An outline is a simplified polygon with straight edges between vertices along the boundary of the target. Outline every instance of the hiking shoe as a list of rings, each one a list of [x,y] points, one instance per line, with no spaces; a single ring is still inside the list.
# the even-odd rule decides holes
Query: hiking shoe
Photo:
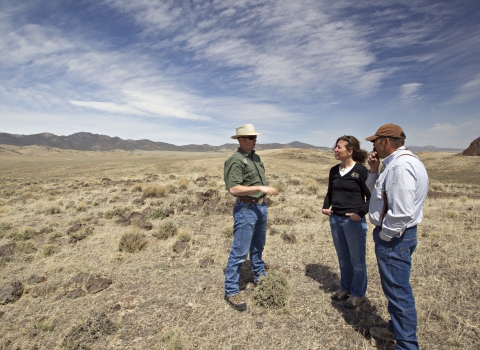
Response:
[[[364,303],[365,299],[365,297],[358,297],[351,295],[350,295],[346,302],[344,304],[345,307],[350,308],[355,308],[359,306]]]
[[[331,294],[331,299],[336,300],[341,300],[345,299],[349,297],[349,292],[346,291],[341,289],[338,289],[338,290]]]
[[[390,342],[395,342],[394,334],[386,328],[380,327],[373,327],[369,329],[369,331],[370,335],[376,339],[383,341]]]
[[[228,297],[225,294],[224,298],[229,305],[233,308],[238,311],[242,311],[246,310],[247,306],[247,305],[243,297],[240,296],[240,294],[235,294],[235,295]]]

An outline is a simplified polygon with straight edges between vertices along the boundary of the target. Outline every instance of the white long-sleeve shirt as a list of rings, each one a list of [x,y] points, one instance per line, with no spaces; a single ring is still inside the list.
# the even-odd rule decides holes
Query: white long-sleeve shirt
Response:
[[[427,195],[429,182],[427,173],[425,167],[418,157],[404,147],[401,147],[383,160],[384,170],[380,173],[370,173],[366,183],[371,192],[371,196],[369,208],[369,217],[372,224],[383,227],[380,233],[380,238],[386,241],[390,241],[393,237],[400,237],[404,232],[406,228],[412,227],[420,223],[423,217],[423,205]],[[382,190],[386,190],[388,202],[388,209],[385,214],[382,221],[381,217],[384,205]]]

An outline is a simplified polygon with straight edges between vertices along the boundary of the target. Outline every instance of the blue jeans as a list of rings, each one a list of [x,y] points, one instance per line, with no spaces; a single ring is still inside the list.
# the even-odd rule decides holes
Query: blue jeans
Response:
[[[250,253],[250,262],[254,275],[254,281],[258,281],[259,278],[266,275],[262,255],[266,239],[267,209],[266,204],[258,204],[243,202],[237,200],[233,211],[234,223],[233,230],[234,236],[232,246],[225,271],[225,293],[227,297],[234,295],[239,293],[239,285],[240,269],[243,262],[246,261],[248,253]]]
[[[385,295],[388,300],[388,308],[391,318],[389,322],[389,329],[394,335],[396,342],[396,350],[403,350],[419,349],[416,333],[417,325],[417,316],[412,288],[410,284],[411,257],[417,245],[417,225],[411,228],[407,228],[404,233],[400,238],[394,238],[389,242],[380,239],[379,234],[382,228],[377,226],[374,230],[375,251],[376,255],[382,287]]]
[[[367,285],[366,252],[366,244],[367,226],[365,216],[359,221],[353,221],[348,217],[340,216],[333,214],[330,217],[331,232],[339,263],[341,279],[340,288],[346,291],[349,291],[351,295],[358,297],[362,297],[366,295]]]

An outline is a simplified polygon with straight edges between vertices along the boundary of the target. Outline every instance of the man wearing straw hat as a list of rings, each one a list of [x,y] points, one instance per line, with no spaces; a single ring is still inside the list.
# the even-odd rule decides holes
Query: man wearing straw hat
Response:
[[[239,289],[240,268],[250,252],[250,264],[254,274],[254,285],[258,282],[259,278],[266,275],[262,255],[266,239],[267,209],[265,201],[265,195],[277,195],[278,189],[267,185],[264,166],[259,157],[254,150],[258,133],[252,124],[245,124],[236,128],[236,134],[230,138],[238,140],[240,148],[224,163],[224,177],[226,188],[230,194],[237,198],[233,212],[234,222],[233,231],[234,237],[225,272],[225,301],[236,310],[243,311],[248,307]]]

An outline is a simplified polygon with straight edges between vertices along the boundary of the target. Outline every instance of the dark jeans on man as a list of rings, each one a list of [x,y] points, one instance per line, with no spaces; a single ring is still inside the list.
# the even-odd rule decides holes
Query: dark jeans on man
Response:
[[[246,261],[248,254],[250,254],[250,264],[254,274],[254,281],[257,282],[261,275],[266,276],[262,255],[266,239],[267,209],[266,203],[259,204],[237,201],[233,211],[234,221],[234,225],[233,229],[234,235],[232,247],[225,270],[225,295],[229,297],[239,293],[239,286],[240,268],[243,262]]]
[[[396,350],[408,350],[419,349],[416,333],[417,325],[417,316],[412,288],[410,283],[411,257],[417,245],[417,226],[406,229],[403,235],[399,238],[393,238],[390,242],[382,240],[379,235],[381,228],[377,226],[374,230],[375,251],[379,270],[382,287],[385,295],[388,300],[388,308],[391,318],[389,322],[389,329],[394,335],[396,342]]]

